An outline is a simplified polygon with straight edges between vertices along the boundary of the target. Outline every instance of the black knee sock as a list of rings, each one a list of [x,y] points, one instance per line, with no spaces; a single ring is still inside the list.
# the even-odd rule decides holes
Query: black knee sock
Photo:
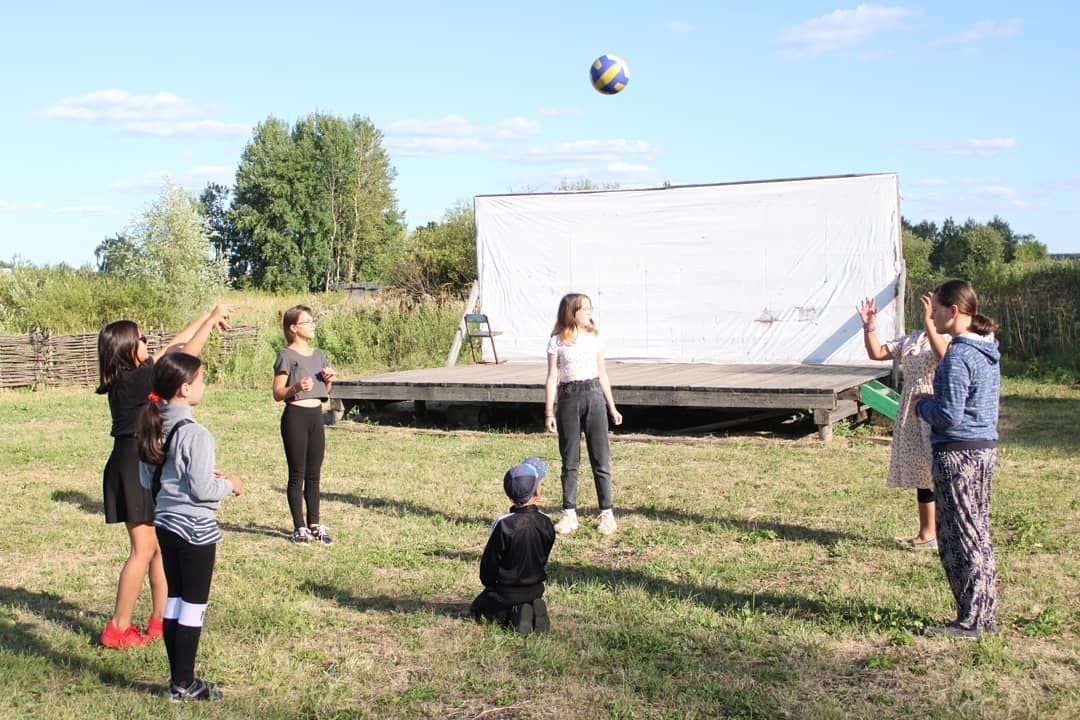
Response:
[[[163,619],[163,638],[169,663],[170,677],[175,680],[177,676],[175,663],[176,645],[176,641],[178,622],[176,619]]]
[[[194,666],[202,627],[191,627],[178,624],[176,631],[175,658],[175,668],[172,683],[185,688],[195,677]]]

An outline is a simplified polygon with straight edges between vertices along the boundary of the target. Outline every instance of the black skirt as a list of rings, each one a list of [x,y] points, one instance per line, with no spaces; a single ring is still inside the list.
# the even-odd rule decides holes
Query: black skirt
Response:
[[[143,487],[139,480],[139,461],[136,438],[132,436],[121,436],[114,438],[114,447],[103,472],[103,491],[105,516],[107,524],[120,522],[152,524],[154,520],[154,504],[150,490]]]

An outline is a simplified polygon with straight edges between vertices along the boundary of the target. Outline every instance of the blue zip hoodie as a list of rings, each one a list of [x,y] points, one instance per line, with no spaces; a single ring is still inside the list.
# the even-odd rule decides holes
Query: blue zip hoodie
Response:
[[[917,412],[931,427],[930,441],[933,446],[955,443],[975,443],[981,446],[993,446],[998,438],[997,427],[1000,390],[1000,353],[993,335],[983,337],[968,332],[953,339],[934,374],[934,397],[918,402]]]

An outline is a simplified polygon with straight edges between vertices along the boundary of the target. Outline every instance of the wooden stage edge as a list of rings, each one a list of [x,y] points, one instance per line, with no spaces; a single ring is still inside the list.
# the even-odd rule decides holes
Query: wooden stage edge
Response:
[[[890,365],[867,366],[787,364],[729,364],[620,362],[608,360],[607,369],[617,404],[734,409],[771,409],[812,410],[823,439],[830,437],[832,422],[860,413],[859,386],[892,373]],[[330,394],[335,420],[358,401],[393,401],[487,403],[543,403],[546,366],[540,362],[506,362],[498,364],[477,364],[393,372],[354,379],[335,380]]]

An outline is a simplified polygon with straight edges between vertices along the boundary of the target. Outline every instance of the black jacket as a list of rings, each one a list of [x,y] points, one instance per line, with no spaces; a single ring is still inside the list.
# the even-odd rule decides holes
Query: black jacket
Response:
[[[509,602],[523,602],[542,597],[546,578],[546,564],[555,539],[555,531],[552,521],[533,504],[522,507],[513,507],[508,515],[499,518],[493,526],[480,563],[480,579],[486,589],[497,593]]]

